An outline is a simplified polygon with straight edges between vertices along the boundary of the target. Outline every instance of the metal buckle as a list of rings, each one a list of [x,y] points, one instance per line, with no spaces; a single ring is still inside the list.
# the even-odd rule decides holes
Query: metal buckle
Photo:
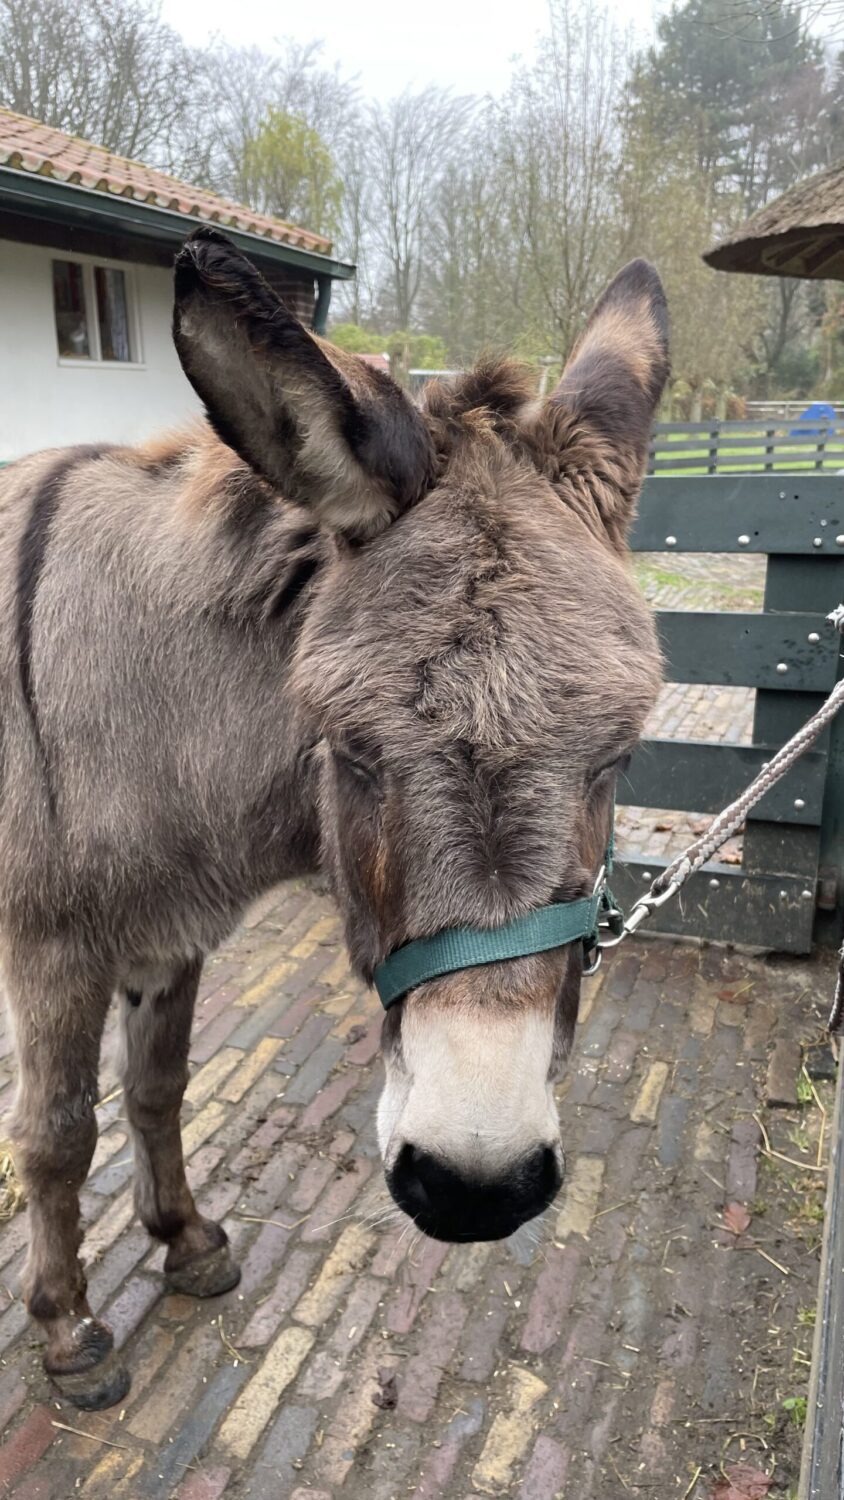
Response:
[[[584,965],[582,969],[582,977],[592,975],[600,968],[602,961],[602,944],[597,940],[593,942],[592,946],[587,948],[587,940],[583,939]]]
[[[603,933],[609,933],[613,936],[601,936],[599,940],[602,948],[611,949],[618,945],[626,936],[625,919],[623,911],[613,904],[606,904],[598,915],[599,930]]]
[[[612,903],[607,884],[607,871],[606,864],[601,864],[593,888],[593,897],[600,896],[600,902],[597,913],[597,930],[591,936],[589,948],[584,938],[584,957],[589,959],[589,965],[582,970],[583,974],[588,975],[597,971],[602,961],[602,952],[604,948],[614,947],[624,936],[624,913]],[[608,930],[615,935],[609,940],[601,935]]]
[[[605,928],[617,936],[621,936],[624,931],[625,920],[623,911],[615,905],[608,905],[599,916],[599,925]]]
[[[592,946],[588,947],[584,938],[584,955],[590,958],[590,966],[583,969],[584,975],[594,973],[600,965],[603,950],[613,948],[635,933],[644,921],[681,889],[681,882],[673,880],[663,892],[656,894],[650,892],[638,899],[626,917],[621,909],[610,902],[610,895],[606,883],[606,868],[603,864],[598,873],[593,890],[593,896],[600,893],[604,904],[598,913],[598,931],[592,941]]]
[[[606,929],[614,934],[609,937],[603,936],[600,941],[600,945],[602,949],[612,949],[619,945],[628,935],[628,931],[625,925],[620,931],[615,929]]]

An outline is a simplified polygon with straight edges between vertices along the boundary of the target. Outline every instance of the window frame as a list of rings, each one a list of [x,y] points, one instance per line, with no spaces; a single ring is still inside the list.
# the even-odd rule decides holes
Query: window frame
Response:
[[[109,370],[143,370],[145,365],[141,333],[140,307],[134,268],[131,264],[113,259],[76,253],[53,252],[50,256],[50,295],[58,365],[63,368]],[[79,357],[63,355],[59,352],[53,273],[53,265],[57,262],[76,263],[82,270],[83,291],[90,355]],[[124,276],[130,344],[133,356],[129,361],[103,359],[94,272],[97,267],[121,271]]]

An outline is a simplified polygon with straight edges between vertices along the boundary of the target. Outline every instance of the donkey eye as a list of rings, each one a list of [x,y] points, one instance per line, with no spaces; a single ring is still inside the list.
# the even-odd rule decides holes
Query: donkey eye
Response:
[[[332,753],[335,764],[341,772],[362,786],[372,789],[380,789],[380,780],[378,772],[372,760],[368,757],[364,758],[351,747],[344,746],[340,747],[332,747]]]
[[[627,751],[591,773],[588,778],[589,787],[596,787],[614,776],[622,774],[628,769],[632,759],[632,751]]]

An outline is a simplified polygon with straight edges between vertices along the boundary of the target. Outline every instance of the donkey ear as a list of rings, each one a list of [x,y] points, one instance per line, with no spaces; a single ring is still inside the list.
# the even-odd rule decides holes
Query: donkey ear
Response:
[[[644,259],[636,259],[621,270],[603,293],[572,353],[552,399],[609,444],[615,459],[633,460],[636,486],[642,479],[653,417],[669,373],[667,304],[658,272]]]
[[[176,259],[173,339],[184,370],[201,400],[218,435],[285,498],[313,509],[321,523],[355,541],[381,531],[430,486],[434,459],[432,442],[421,416],[391,378],[314,337],[284,306],[251,263],[218,231],[203,226],[194,232]]]

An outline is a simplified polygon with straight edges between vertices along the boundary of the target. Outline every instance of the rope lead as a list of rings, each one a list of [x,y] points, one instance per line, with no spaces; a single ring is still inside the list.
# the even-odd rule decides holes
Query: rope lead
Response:
[[[822,706],[774,756],[739,797],[715,817],[704,833],[684,850],[652,883],[647,895],[637,902],[628,920],[627,931],[632,931],[664,900],[680,891],[689,878],[701,868],[745,822],[748,813],[787,772],[800,756],[815,742],[822,731],[844,706],[844,678],[835,685]],[[844,946],[842,946],[834,1001],[828,1025],[830,1031],[837,1031],[844,1020]],[[828,622],[844,636],[844,602],[827,615]],[[633,924],[634,915],[641,906],[643,913]]]

